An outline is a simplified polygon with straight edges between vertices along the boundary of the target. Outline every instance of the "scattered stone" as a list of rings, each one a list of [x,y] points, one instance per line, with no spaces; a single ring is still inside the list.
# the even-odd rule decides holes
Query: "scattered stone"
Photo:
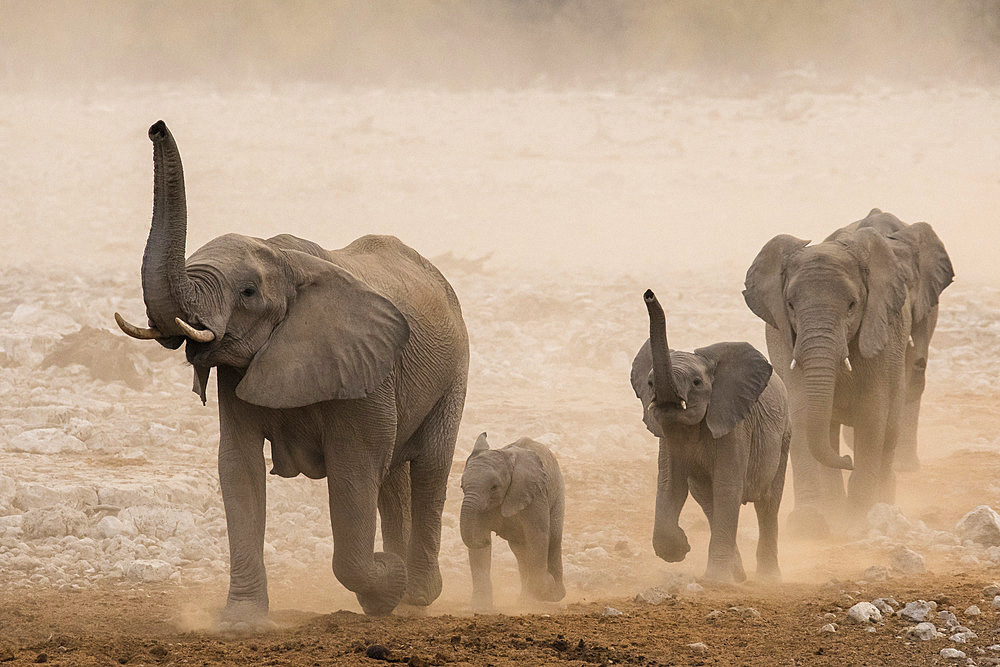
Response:
[[[115,516],[108,515],[103,517],[95,526],[95,531],[101,538],[108,539],[115,537],[125,532],[126,528],[125,524]]]
[[[918,553],[901,545],[894,548],[890,555],[891,565],[892,569],[897,571],[905,575],[913,575],[925,573],[926,569],[923,557]]]
[[[895,610],[891,603],[885,598],[877,598],[871,603],[884,615],[889,615],[894,614]]]
[[[995,644],[987,647],[988,650],[991,650],[996,652],[1000,652],[1000,644]]]
[[[390,661],[391,655],[391,651],[386,646],[378,644],[372,644],[366,650],[366,656],[372,659],[386,661]]]
[[[1000,515],[990,507],[986,505],[981,505],[962,517],[956,525],[955,531],[962,540],[969,540],[987,546],[1000,546]]]
[[[602,612],[602,616],[608,617],[615,616],[622,616],[623,612],[615,608],[609,606],[604,608]]]
[[[704,655],[708,653],[708,648],[706,644],[702,642],[697,642],[688,644],[687,643],[687,648],[691,650],[694,654],[699,655]]]
[[[975,617],[981,615],[981,609],[976,605],[970,605],[964,612],[964,616]]]
[[[648,604],[657,605],[661,604],[674,597],[666,590],[662,587],[656,586],[647,589],[638,594],[635,598],[635,602],[643,602]]]
[[[876,623],[882,621],[882,615],[879,609],[871,603],[867,602],[858,602],[849,609],[847,614],[848,620],[854,623],[861,624]]]
[[[956,643],[966,643],[970,640],[977,638],[977,634],[967,628],[963,631],[957,632],[949,637],[949,640]]]
[[[684,587],[684,592],[691,594],[696,594],[700,593],[704,591],[704,587],[696,582],[691,582]]]
[[[819,633],[836,633],[836,627],[833,623],[828,623],[820,628]]]
[[[952,660],[963,660],[966,658],[966,654],[958,649],[950,648],[943,648],[939,653],[942,658]]]
[[[837,618],[837,614],[830,612],[826,612],[820,617],[822,620],[833,621]]]
[[[954,628],[960,625],[956,616],[952,612],[946,611],[939,611],[937,614],[937,618],[939,622],[944,624],[947,628]]]
[[[987,598],[992,598],[1000,594],[1000,584],[996,583],[991,583],[984,588],[983,592],[983,596]]]
[[[760,619],[761,615],[755,608],[743,606],[735,606],[729,608],[729,611],[737,614],[747,619]]]
[[[870,582],[882,582],[888,580],[890,577],[889,569],[884,566],[874,565],[866,569],[862,575],[862,580]]]
[[[995,608],[1000,608],[1000,595],[998,595],[993,598],[992,606]]]
[[[915,626],[907,628],[904,632],[904,638],[910,641],[926,641],[944,636],[943,633],[938,632],[933,623],[927,622],[921,622]]]
[[[38,454],[59,454],[69,452],[81,452],[86,450],[86,445],[76,437],[56,428],[41,428],[25,431],[10,441],[8,447],[10,451]]]
[[[876,626],[870,625],[866,628],[866,632],[873,633],[877,632]]]
[[[55,506],[45,509],[33,509],[25,512],[21,528],[26,539],[39,539],[49,537],[63,537],[69,535],[83,537],[87,534],[88,524],[86,515],[80,510],[63,506]]]
[[[903,608],[896,612],[896,614],[906,620],[917,622],[925,621],[931,617],[937,606],[936,602],[929,602],[922,600],[907,603]]]
[[[711,610],[706,616],[706,621],[711,622],[715,621],[722,616],[722,612],[718,610]]]

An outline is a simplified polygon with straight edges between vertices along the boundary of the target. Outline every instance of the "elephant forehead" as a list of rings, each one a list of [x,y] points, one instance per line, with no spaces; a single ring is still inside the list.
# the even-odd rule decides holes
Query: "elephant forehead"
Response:
[[[277,259],[277,255],[274,249],[261,239],[238,234],[230,233],[212,239],[192,254],[188,260],[188,264],[201,264],[222,267],[238,265],[250,265],[262,262],[273,261]]]
[[[830,290],[844,289],[859,277],[859,268],[856,258],[852,255],[838,242],[806,249],[792,258],[787,269],[787,288],[790,293],[806,284],[808,289],[815,289],[814,285],[818,282],[829,283]]]
[[[671,363],[675,374],[679,373],[686,377],[690,377],[699,375],[707,369],[706,361],[701,357],[692,353],[681,351],[671,351]]]
[[[463,482],[468,481],[483,480],[495,478],[499,478],[501,470],[505,469],[507,465],[506,459],[502,453],[497,451],[486,451],[478,454],[467,462],[462,478]]]

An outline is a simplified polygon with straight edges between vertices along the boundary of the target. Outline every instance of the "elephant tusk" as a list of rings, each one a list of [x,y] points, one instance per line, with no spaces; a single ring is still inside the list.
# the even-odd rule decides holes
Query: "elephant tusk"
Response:
[[[796,366],[796,360],[793,358],[790,364],[789,368],[790,370],[794,370]]]
[[[687,409],[687,405],[685,401],[683,399],[680,403],[682,410],[686,410]]]
[[[161,338],[162,334],[155,328],[144,328],[135,326],[127,321],[116,311],[114,315],[115,320],[121,330],[131,337],[142,340],[149,340]]]
[[[176,324],[180,327],[186,336],[197,342],[205,343],[213,341],[215,338],[215,334],[209,330],[197,330],[180,318],[175,318]]]
[[[848,357],[844,357],[844,364],[848,372],[852,372],[853,370],[852,366]]]

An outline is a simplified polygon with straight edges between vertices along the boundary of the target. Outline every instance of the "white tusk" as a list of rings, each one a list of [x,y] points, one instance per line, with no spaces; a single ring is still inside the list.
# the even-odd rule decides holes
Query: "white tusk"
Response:
[[[207,343],[213,341],[215,338],[215,334],[209,330],[197,330],[180,318],[175,318],[175,322],[182,330],[186,336],[197,342]]]
[[[138,327],[128,322],[116,311],[114,315],[116,322],[122,331],[131,337],[142,340],[148,340],[157,339],[162,337],[161,333],[155,328],[146,328]]]
[[[911,335],[908,340],[908,343],[910,347],[915,347],[915,344],[913,339]]]
[[[796,366],[796,360],[793,358],[790,364],[790,370],[794,370]]]
[[[682,400],[680,403],[682,410],[686,410],[687,408],[686,402]]]
[[[847,370],[850,372],[853,370],[850,361],[848,357],[844,357],[844,364]]]

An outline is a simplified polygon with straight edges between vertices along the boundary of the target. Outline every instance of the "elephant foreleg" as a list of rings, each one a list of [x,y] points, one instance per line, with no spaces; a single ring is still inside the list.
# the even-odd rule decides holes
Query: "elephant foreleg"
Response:
[[[410,508],[410,479],[408,462],[403,462],[389,470],[381,485],[379,492],[378,507],[381,523],[382,540],[386,552],[398,555],[402,559],[406,559],[410,536],[411,513]]]
[[[691,495],[696,501],[702,509],[709,523],[710,531],[710,535],[713,528],[713,502],[711,481],[697,478],[691,478],[689,481]],[[745,581],[746,576],[738,546],[734,546],[734,556],[732,570],[733,579],[738,582]]]
[[[705,576],[709,580],[732,581],[739,562],[739,573],[745,578],[741,561],[738,556],[736,538],[740,507],[742,502],[746,460],[732,448],[724,449],[719,445],[711,479],[712,499],[711,536],[709,544],[708,565]]]
[[[562,549],[561,550],[564,511],[563,502],[560,498],[553,506],[550,511],[549,533],[548,538],[547,568],[555,583],[554,595],[556,600],[561,600],[565,595],[565,588],[563,582]]]

